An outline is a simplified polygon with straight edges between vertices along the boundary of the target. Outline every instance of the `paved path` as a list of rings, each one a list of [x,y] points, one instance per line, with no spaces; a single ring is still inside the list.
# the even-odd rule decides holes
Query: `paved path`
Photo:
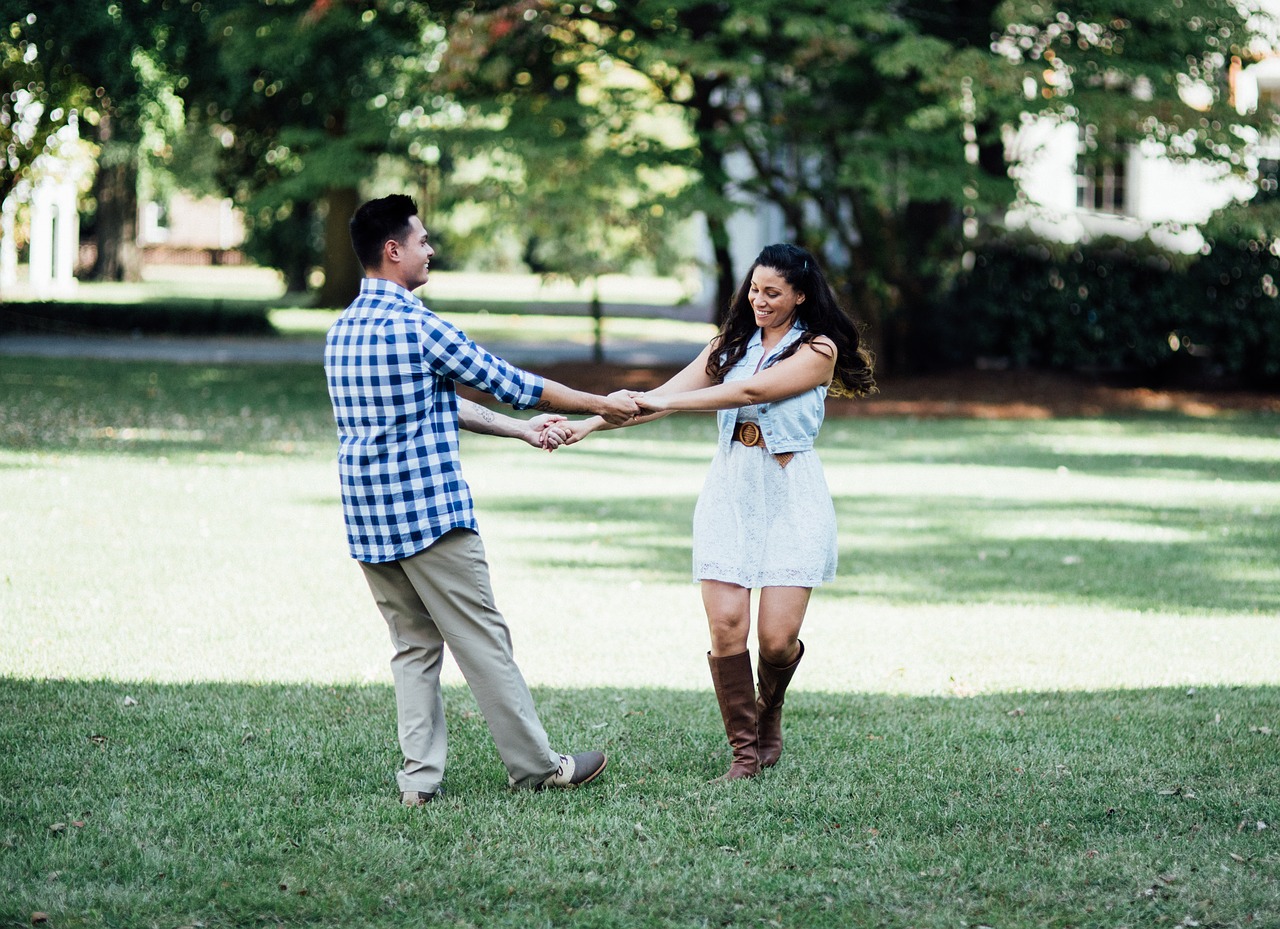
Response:
[[[139,361],[168,361],[203,364],[238,363],[287,363],[322,364],[324,341],[317,339],[261,338],[250,337],[74,336],[23,334],[0,336],[0,356],[29,356],[59,358],[85,358]],[[611,337],[605,341],[604,360],[609,363],[635,366],[684,364],[696,356],[703,343],[691,341],[650,341]],[[592,361],[592,347],[568,340],[509,342],[496,340],[483,342],[485,348],[515,364],[525,366]]]

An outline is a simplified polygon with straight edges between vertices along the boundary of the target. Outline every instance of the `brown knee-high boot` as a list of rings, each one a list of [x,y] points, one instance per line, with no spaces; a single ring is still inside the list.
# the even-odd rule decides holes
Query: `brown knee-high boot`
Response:
[[[758,662],[759,696],[757,703],[758,755],[761,768],[771,767],[778,762],[782,749],[781,713],[786,689],[804,653],[803,642],[799,642],[800,649],[795,659],[786,667],[777,667],[766,662],[761,658]]]
[[[760,769],[757,747],[757,705],[750,656],[747,651],[733,656],[717,657],[707,654],[712,678],[732,753],[732,763],[728,771],[717,780],[731,780],[756,776]]]

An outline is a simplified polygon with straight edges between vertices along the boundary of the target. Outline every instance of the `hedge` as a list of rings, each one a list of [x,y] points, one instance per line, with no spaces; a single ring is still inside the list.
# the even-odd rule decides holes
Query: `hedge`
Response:
[[[1225,212],[1206,228],[1206,250],[1196,257],[1170,256],[1145,241],[1133,243],[1110,241],[1071,246],[1035,241],[1002,240],[987,244],[972,255],[972,268],[960,276],[947,301],[935,312],[927,334],[935,346],[933,361],[955,364],[991,357],[1019,367],[1134,373],[1148,377],[1189,370],[1254,386],[1280,386],[1280,249],[1269,231],[1280,227],[1259,211],[1237,210]]]
[[[0,303],[0,334],[26,332],[84,335],[121,333],[187,335],[274,335],[275,331],[263,307],[228,306],[216,303],[174,306],[143,304],[30,302],[26,303]]]

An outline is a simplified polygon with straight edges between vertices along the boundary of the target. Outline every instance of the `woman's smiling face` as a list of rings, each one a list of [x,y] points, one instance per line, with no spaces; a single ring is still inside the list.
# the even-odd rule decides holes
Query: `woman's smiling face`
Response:
[[[763,329],[790,329],[794,319],[797,306],[805,300],[804,294],[793,288],[777,270],[761,265],[753,271],[750,284],[749,299],[757,325]]]

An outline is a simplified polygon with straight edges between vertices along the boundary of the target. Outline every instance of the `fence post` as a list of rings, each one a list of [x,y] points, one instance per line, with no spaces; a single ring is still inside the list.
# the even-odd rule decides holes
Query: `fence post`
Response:
[[[600,297],[599,279],[597,275],[593,280],[593,288],[591,304],[591,313],[594,325],[593,363],[602,364],[604,360],[603,339],[603,309]]]

